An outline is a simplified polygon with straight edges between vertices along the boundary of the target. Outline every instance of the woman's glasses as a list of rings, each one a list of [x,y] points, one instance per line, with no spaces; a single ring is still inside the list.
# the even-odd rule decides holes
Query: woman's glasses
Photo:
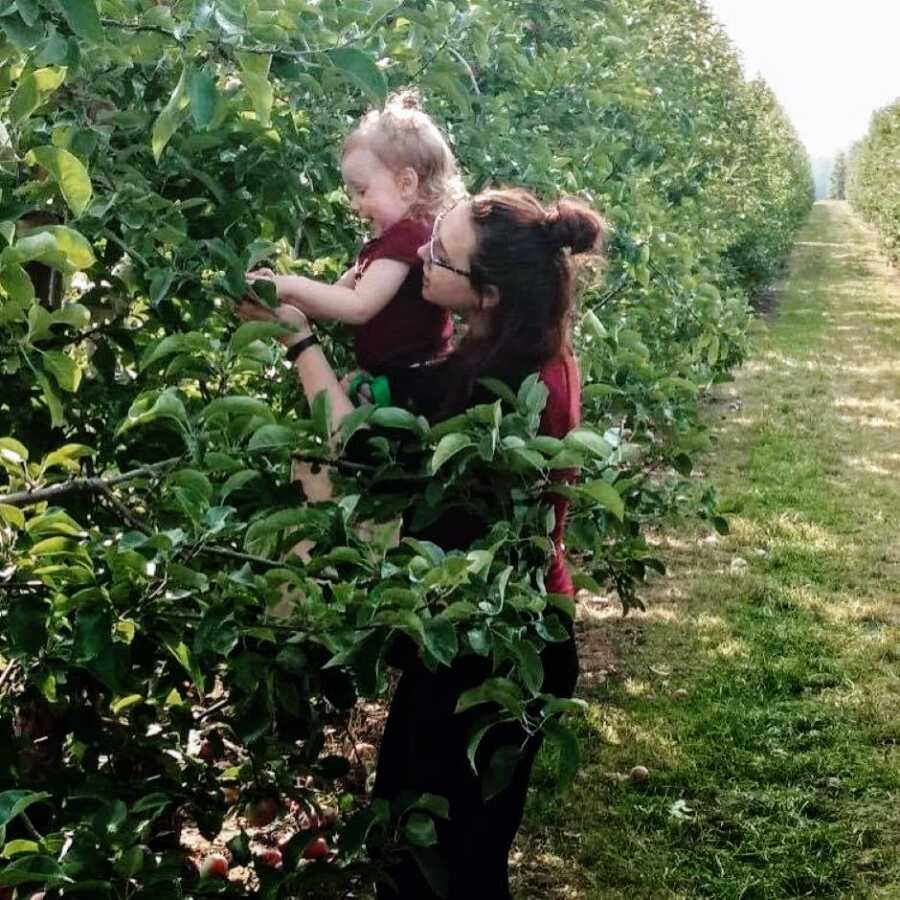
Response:
[[[435,266],[445,269],[454,273],[465,277],[471,279],[471,272],[457,268],[451,265],[446,261],[435,255],[435,242],[437,237],[438,227],[446,213],[446,211],[439,214],[435,220],[429,245],[429,253],[430,263]]]

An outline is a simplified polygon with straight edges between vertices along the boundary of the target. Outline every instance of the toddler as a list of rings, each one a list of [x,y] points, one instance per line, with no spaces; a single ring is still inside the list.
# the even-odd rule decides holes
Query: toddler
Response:
[[[462,185],[449,143],[431,118],[420,108],[417,95],[409,90],[391,95],[383,109],[367,112],[342,146],[341,170],[353,211],[369,224],[372,235],[363,246],[354,265],[333,285],[305,277],[277,275],[265,268],[248,274],[248,282],[261,277],[275,282],[279,301],[295,306],[311,318],[344,322],[355,326],[355,348],[358,367],[374,374],[417,365],[447,354],[453,328],[449,313],[422,299],[423,266],[416,250],[430,239],[433,218],[464,194]]]

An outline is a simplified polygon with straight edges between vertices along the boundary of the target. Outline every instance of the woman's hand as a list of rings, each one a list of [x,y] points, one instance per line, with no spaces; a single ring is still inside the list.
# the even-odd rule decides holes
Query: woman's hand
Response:
[[[283,304],[273,310],[249,300],[243,300],[238,307],[238,315],[245,321],[277,321],[289,326],[294,330],[279,337],[283,344],[290,346],[312,333],[307,317],[299,310],[292,306]]]

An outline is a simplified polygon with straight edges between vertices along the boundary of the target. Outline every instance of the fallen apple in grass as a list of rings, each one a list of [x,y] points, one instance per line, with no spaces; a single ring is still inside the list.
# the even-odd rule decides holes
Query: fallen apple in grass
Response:
[[[200,876],[204,879],[223,879],[227,877],[229,866],[228,860],[222,854],[211,854],[204,859],[200,867]]]
[[[326,858],[329,854],[330,850],[328,843],[324,838],[319,837],[309,843],[304,849],[302,855],[304,859],[311,860],[318,860]]]
[[[283,861],[283,856],[280,850],[276,848],[267,848],[256,854],[256,858],[264,867],[275,869],[281,868]]]
[[[639,765],[632,768],[629,774],[629,777],[632,782],[636,784],[644,784],[649,780],[650,774],[648,769],[643,766]]]

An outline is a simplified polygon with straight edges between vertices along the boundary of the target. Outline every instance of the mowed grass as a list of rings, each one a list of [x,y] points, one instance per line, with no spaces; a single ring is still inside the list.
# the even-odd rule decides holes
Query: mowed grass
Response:
[[[587,672],[580,689],[591,710],[580,726],[584,764],[574,787],[560,796],[552,791],[550,751],[541,756],[514,867],[517,896],[556,898],[671,898],[900,897],[900,279],[886,267],[872,238],[840,203],[818,204],[798,243],[774,315],[758,323],[753,358],[708,407],[717,446],[703,463],[703,476],[717,486],[732,527],[726,538],[680,527],[657,537],[671,573],[647,589],[647,612],[623,620],[615,609],[593,601],[583,605],[581,631],[588,666],[617,670],[605,683]],[[649,781],[638,785],[626,776],[635,764],[649,768]]]

